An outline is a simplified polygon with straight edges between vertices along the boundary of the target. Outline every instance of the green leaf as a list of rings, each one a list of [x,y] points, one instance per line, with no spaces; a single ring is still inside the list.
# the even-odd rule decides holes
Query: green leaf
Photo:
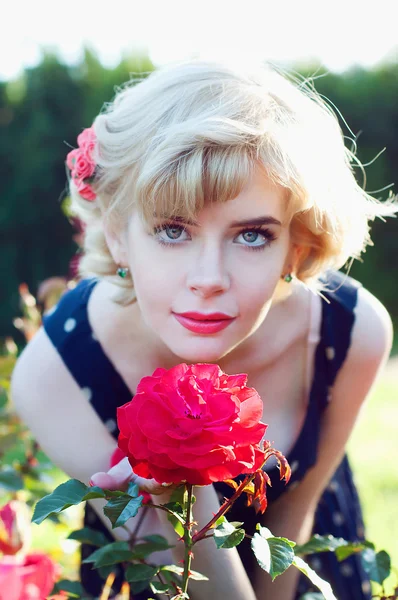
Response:
[[[126,491],[127,494],[132,497],[138,497],[140,493],[140,490],[138,485],[132,482],[130,482]]]
[[[128,582],[132,582],[147,581],[152,579],[159,571],[159,567],[155,567],[150,565],[144,564],[130,564],[127,568],[125,573],[125,577]]]
[[[145,581],[131,582],[130,583],[130,590],[133,597],[143,591],[148,589],[150,585],[150,580]]]
[[[101,547],[109,543],[109,541],[105,535],[101,532],[87,527],[82,528],[82,529],[71,532],[67,539],[75,540],[83,544],[87,544],[95,546]]]
[[[147,542],[149,542],[155,544],[160,548],[158,549],[166,549],[170,547],[167,539],[163,536],[156,534],[151,534],[153,535],[148,535],[143,537],[142,539],[143,539]]]
[[[17,491],[24,488],[24,483],[22,478],[18,472],[14,469],[10,467],[5,467],[0,470],[0,487],[4,488],[7,491]]]
[[[69,597],[75,598],[79,598],[86,594],[80,582],[63,579],[59,581],[55,584],[51,594],[58,594],[62,591],[67,592]]]
[[[210,579],[206,576],[196,571],[190,571],[190,579],[192,579],[198,581],[207,581]]]
[[[260,525],[261,524],[257,523],[256,528],[260,535],[266,539],[275,537],[269,529]],[[290,540],[284,537],[279,537],[278,539],[285,541],[288,545],[289,543],[290,547],[295,548],[296,546],[296,542]]]
[[[105,582],[108,577],[111,574],[109,573],[115,572],[115,565],[107,565],[109,566],[100,567],[96,569],[98,573],[100,576],[104,581]]]
[[[361,552],[366,548],[370,548],[374,550],[374,544],[370,542],[365,541],[363,542],[355,542],[349,543],[340,547],[336,548],[335,553],[338,561],[340,562],[344,560],[353,554],[357,554]]]
[[[169,565],[162,565],[160,568],[161,571],[165,571],[173,573],[177,575],[182,576],[184,571],[183,567],[179,567],[176,565],[173,564]]]
[[[391,572],[391,559],[387,552],[383,550],[376,553],[372,548],[366,548],[361,555],[363,567],[371,580],[380,584],[381,585]]]
[[[294,557],[294,552],[292,546],[293,542],[284,538],[274,537],[268,529],[258,526],[260,533],[255,533],[251,542],[251,546],[258,562],[261,568],[270,574],[273,580],[289,568],[293,561]]]
[[[125,497],[113,498],[105,505],[103,510],[105,515],[109,518],[112,524],[112,529],[123,525],[131,518],[135,517],[142,504],[143,498],[142,496],[134,497],[127,495]]]
[[[134,559],[141,559],[145,558],[154,552],[165,550],[174,547],[173,545],[169,545],[168,541],[160,536],[146,536],[151,537],[159,538],[158,540],[146,542],[146,543],[135,544],[132,550]]]
[[[337,538],[331,535],[323,536],[315,534],[308,542],[302,545],[295,545],[295,555],[303,555],[322,552],[330,551],[334,551],[338,548],[342,546],[346,546],[348,542],[342,538]]]
[[[86,563],[93,563],[96,568],[112,565],[125,561],[130,561],[133,557],[133,552],[130,550],[128,542],[117,541],[109,544],[95,551],[88,557],[81,562]]]
[[[105,492],[99,488],[94,487],[90,488],[80,481],[75,479],[72,479],[60,485],[50,494],[41,499],[36,505],[32,519],[32,522],[39,524],[51,515],[58,513],[73,505],[76,505],[90,498],[101,498],[105,497]]]
[[[167,508],[171,511],[177,515],[182,519],[184,518],[184,514],[182,505],[178,502],[170,502],[163,505],[163,506]]]
[[[168,521],[170,522],[179,537],[183,537],[184,533],[184,529],[183,525],[184,519],[184,513],[182,504],[178,500],[174,500],[164,505],[168,509],[173,512],[173,515],[167,514]],[[181,489],[185,489],[180,487],[172,493],[171,498],[181,498],[184,494],[181,494]]]
[[[154,581],[150,583],[150,588],[155,594],[158,593],[167,593],[169,589],[169,585],[167,583],[163,583],[156,581]]]
[[[245,531],[242,529],[237,529],[230,523],[225,519],[224,522],[217,526],[214,530],[214,538],[217,548],[231,548],[236,546],[241,543],[245,536]]]
[[[85,501],[93,499],[101,498],[105,498],[108,494],[116,493],[114,492],[110,492],[107,490],[102,490],[104,489],[97,487],[99,486],[92,486],[94,487],[87,486],[87,491],[84,495],[81,501]]]
[[[308,577],[313,584],[315,586],[321,591],[325,600],[338,600],[335,596],[329,583],[324,580],[312,569],[309,566],[301,557],[295,556],[292,564]]]
[[[162,571],[170,572],[180,576],[184,575],[183,574],[184,569],[175,565],[164,565],[159,569]],[[190,579],[192,579],[198,581],[209,581],[208,577],[196,571],[190,571]]]

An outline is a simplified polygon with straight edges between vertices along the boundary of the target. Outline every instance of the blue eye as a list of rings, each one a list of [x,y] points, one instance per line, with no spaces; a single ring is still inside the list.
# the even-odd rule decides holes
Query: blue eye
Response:
[[[234,239],[233,242],[250,250],[262,250],[269,246],[276,237],[274,233],[269,229],[252,227],[241,231]],[[160,244],[171,246],[179,244],[192,239],[186,227],[177,223],[164,223],[154,228],[154,234]]]
[[[234,239],[236,240],[243,239],[243,242],[239,241],[236,242],[240,244],[249,248],[256,249],[262,249],[269,245],[272,241],[276,239],[274,234],[268,229],[261,229],[251,228],[243,231]]]
[[[161,243],[170,244],[181,241],[184,241],[189,238],[186,229],[182,226],[175,224],[163,224],[163,225],[156,227],[154,232],[158,239]],[[186,234],[186,236],[183,235]]]

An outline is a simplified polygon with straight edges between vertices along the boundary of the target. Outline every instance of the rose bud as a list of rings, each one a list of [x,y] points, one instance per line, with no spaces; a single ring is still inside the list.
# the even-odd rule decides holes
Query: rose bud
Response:
[[[7,555],[14,555],[30,544],[31,535],[30,522],[30,515],[28,507],[22,502],[16,500],[12,500],[0,509],[0,552]]]

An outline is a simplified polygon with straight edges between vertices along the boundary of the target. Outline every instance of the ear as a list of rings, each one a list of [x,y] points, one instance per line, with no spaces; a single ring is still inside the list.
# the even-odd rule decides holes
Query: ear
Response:
[[[116,265],[125,266],[128,264],[127,241],[127,232],[115,229],[108,223],[103,222],[103,229],[107,245],[114,261]]]
[[[301,259],[305,252],[305,248],[297,244],[292,243],[284,264],[284,273],[290,273],[295,274],[297,270],[297,267]]]
[[[305,255],[308,251],[304,246],[296,244],[293,244],[292,253],[292,270],[295,274],[297,271],[298,265],[299,265]]]

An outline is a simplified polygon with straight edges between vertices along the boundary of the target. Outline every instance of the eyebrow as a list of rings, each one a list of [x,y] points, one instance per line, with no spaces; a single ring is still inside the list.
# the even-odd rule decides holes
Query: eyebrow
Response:
[[[242,220],[232,221],[229,225],[234,228],[241,227],[249,226],[268,225],[273,225],[282,226],[282,222],[271,216],[261,216]],[[187,218],[176,216],[171,218],[173,221],[193,226],[198,226],[198,223]]]

